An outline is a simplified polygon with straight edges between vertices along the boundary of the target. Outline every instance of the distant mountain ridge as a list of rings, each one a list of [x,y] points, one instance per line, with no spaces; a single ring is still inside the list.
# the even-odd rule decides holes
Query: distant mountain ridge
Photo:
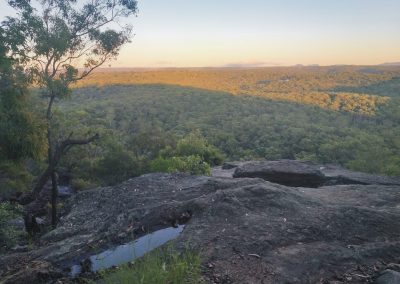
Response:
[[[285,65],[280,63],[274,62],[261,62],[239,63],[229,63],[224,65],[218,66],[205,66],[201,67],[197,66],[187,67],[166,66],[160,67],[152,66],[154,67],[112,67],[114,66],[100,68],[96,69],[94,73],[103,72],[114,72],[137,71],[167,70],[176,69],[182,70],[195,69],[202,69],[200,70],[211,69],[213,70],[218,69],[226,69],[265,68],[265,69],[272,68],[280,68],[303,67],[319,67],[323,68],[330,67],[363,67],[370,66],[368,67],[377,66],[387,67],[394,66],[400,66],[400,61],[396,62],[387,62],[379,64],[373,65],[342,64],[322,65],[314,63],[315,64],[303,64]],[[84,68],[80,68],[80,70],[84,70]]]
[[[381,66],[400,66],[400,61],[398,62],[388,62],[378,65]]]

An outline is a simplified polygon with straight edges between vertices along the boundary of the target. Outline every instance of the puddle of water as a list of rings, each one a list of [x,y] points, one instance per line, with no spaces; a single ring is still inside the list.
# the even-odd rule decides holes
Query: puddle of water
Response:
[[[137,258],[141,257],[147,253],[173,239],[177,238],[186,225],[180,225],[176,228],[171,227],[156,231],[150,234],[146,235],[131,242],[103,252],[95,255],[90,256],[91,270],[93,272],[127,263]],[[78,276],[82,271],[81,265],[73,265],[70,274],[73,277]]]

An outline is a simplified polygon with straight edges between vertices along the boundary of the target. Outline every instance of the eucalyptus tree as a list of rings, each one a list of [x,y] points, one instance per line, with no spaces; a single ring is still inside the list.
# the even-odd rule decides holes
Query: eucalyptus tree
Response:
[[[25,158],[39,158],[43,156],[43,153],[45,141],[40,121],[33,111],[29,107],[28,95],[29,91],[27,87],[28,81],[21,67],[13,60],[7,56],[9,49],[4,43],[3,37],[4,33],[0,26],[0,161],[9,160],[17,162]]]
[[[53,227],[56,223],[56,209],[57,184],[55,171],[60,160],[73,146],[91,143],[100,137],[96,134],[80,137],[74,137],[74,132],[61,138],[55,137],[53,121],[54,107],[57,101],[71,95],[71,85],[88,76],[97,68],[117,57],[121,47],[131,39],[132,26],[125,23],[127,18],[137,14],[137,1],[131,0],[7,0],[8,5],[16,10],[16,16],[7,17],[1,24],[5,43],[9,48],[8,56],[23,66],[25,71],[36,87],[40,89],[47,100],[47,106],[44,112],[46,124],[47,146],[47,167],[38,180],[32,191],[32,197],[37,198],[43,187],[51,177],[52,183],[52,204],[53,210],[52,219]]]

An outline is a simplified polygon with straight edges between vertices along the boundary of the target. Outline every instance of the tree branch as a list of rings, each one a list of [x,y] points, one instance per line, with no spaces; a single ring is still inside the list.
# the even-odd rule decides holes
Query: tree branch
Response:
[[[87,52],[95,46],[94,44],[92,45],[91,45],[85,49],[84,49],[77,55],[72,55],[65,57],[65,59],[60,60],[56,67],[58,71],[58,69],[60,65],[65,63],[69,61],[69,64],[71,64],[73,59],[78,59],[85,55],[86,53]]]
[[[107,56],[108,54],[102,59],[101,59],[100,63],[99,63],[94,66],[90,68],[89,69],[88,71],[84,71],[82,75],[81,76],[76,78],[75,80],[74,78],[74,82],[81,80],[88,76],[90,74],[96,69],[106,62],[110,57]]]
[[[68,146],[69,148],[76,145],[83,145],[88,144],[98,139],[99,139],[99,134],[96,134],[91,137],[86,139],[69,139],[62,141],[59,147],[59,151],[65,152],[64,151]]]
[[[51,119],[52,108],[52,104],[53,106],[55,98],[54,94],[50,94],[50,99],[46,113],[46,117],[48,121],[49,120]]]
[[[72,147],[76,145],[85,145],[90,143],[100,138],[98,133],[86,139],[67,139],[62,142],[58,145],[54,154],[47,168],[42,175],[41,175],[32,192],[33,197],[36,199],[43,187],[49,179],[51,175],[55,170],[62,156]]]

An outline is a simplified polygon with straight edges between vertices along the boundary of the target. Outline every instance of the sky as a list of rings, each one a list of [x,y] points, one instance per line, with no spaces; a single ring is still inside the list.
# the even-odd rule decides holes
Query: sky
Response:
[[[138,0],[139,10],[138,16],[127,20],[134,25],[134,36],[131,43],[123,47],[117,61],[112,63],[112,67],[210,67],[233,66],[285,66],[299,64],[335,65],[340,64],[369,65],[400,61],[400,0],[201,0]],[[10,11],[5,8],[4,0],[0,0],[0,18]]]

